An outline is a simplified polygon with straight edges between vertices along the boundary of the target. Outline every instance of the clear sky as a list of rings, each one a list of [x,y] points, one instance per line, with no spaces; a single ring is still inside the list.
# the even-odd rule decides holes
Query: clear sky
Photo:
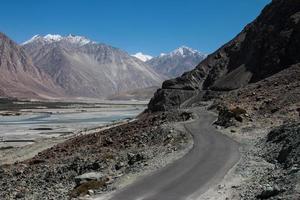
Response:
[[[65,35],[69,34],[82,35],[96,41],[108,44],[125,50],[130,53],[141,52],[152,55],[157,55],[163,52],[168,52],[179,46],[184,45],[188,46],[206,53],[211,53],[239,33],[245,25],[253,20],[270,0],[1,0],[0,4],[1,8],[0,17],[0,30],[17,42],[20,43],[30,38],[34,35],[39,34],[43,35],[48,33]]]

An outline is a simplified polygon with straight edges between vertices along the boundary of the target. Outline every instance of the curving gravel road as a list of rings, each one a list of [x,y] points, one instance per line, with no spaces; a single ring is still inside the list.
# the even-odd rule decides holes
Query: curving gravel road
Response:
[[[226,136],[221,134],[211,125],[216,118],[216,115],[202,109],[192,110],[197,114],[198,118],[191,122],[185,124],[186,129],[194,136],[194,145],[190,152],[180,159],[160,170],[139,180],[113,195],[109,200],[179,200],[196,199],[211,186],[217,184],[234,164],[238,161],[240,157],[238,149],[238,144]]]

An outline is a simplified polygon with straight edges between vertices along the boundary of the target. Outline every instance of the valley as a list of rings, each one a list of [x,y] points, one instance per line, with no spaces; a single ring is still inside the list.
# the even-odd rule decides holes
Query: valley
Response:
[[[41,35],[33,35],[34,27],[30,32],[33,38],[24,40],[26,33],[16,42],[4,33],[0,34],[0,200],[16,200],[174,200],[300,200],[300,77],[300,0],[263,0],[254,3],[250,1],[239,4],[232,1],[219,1],[217,5],[211,2],[175,2],[168,4],[162,1],[145,6],[142,1],[135,5],[118,3],[110,5],[111,1],[83,4],[90,9],[74,9],[86,14],[71,23],[60,20],[53,21],[55,29],[47,19]],[[75,17],[72,9],[64,9],[62,13],[44,13],[52,19],[58,15],[65,20],[69,15]],[[91,37],[108,42],[107,44],[81,35],[65,34],[67,30],[77,30],[77,26],[83,28],[77,33],[88,33]],[[200,40],[209,54],[179,43],[186,43],[197,48]],[[77,6],[61,1],[58,9]],[[62,34],[49,34],[44,32],[59,30]],[[12,37],[21,34],[13,31]],[[33,15],[30,11],[23,16]],[[119,44],[123,49],[113,46]],[[41,5],[29,4],[33,7]]]
[[[126,123],[143,111],[145,107],[145,102],[134,102],[130,101],[116,102],[87,103],[65,102],[41,102],[15,101],[9,106],[3,107],[0,113],[0,150],[0,159],[2,163],[7,163],[12,156],[13,158],[12,152],[18,154],[22,147],[28,148],[28,146],[45,146],[49,148],[48,144],[54,145],[67,139],[74,137],[79,134],[86,134],[119,124]],[[41,149],[31,152],[22,150],[24,155],[28,154],[32,155],[41,151]],[[5,151],[9,149],[9,153]],[[23,157],[16,160],[23,159]]]

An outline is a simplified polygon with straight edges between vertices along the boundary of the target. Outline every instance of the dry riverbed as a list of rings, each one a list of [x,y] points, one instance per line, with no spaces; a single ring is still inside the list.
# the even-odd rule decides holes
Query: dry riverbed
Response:
[[[123,120],[98,127],[92,128],[86,128],[77,130],[67,135],[62,135],[54,137],[44,138],[36,138],[33,142],[27,143],[29,142],[25,142],[21,144],[17,141],[16,146],[12,146],[11,144],[7,143],[2,144],[2,147],[0,147],[0,161],[1,165],[8,164],[12,164],[16,162],[20,162],[31,158],[38,154],[40,152],[47,149],[52,147],[67,140],[75,137],[79,135],[90,134],[95,133],[130,122],[135,120],[125,119],[127,120]]]

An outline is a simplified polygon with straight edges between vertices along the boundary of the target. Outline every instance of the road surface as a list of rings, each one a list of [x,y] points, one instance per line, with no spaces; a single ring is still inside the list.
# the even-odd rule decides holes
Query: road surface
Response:
[[[207,111],[198,109],[194,110],[198,117],[198,118],[191,122],[186,123],[185,127],[192,135],[194,139],[194,145],[190,152],[182,158],[167,166],[149,175],[126,187],[113,195],[109,200],[181,200],[196,199],[203,193],[208,190],[209,186],[216,185],[220,181],[239,159],[238,144],[226,136],[219,133],[212,125],[213,121],[217,118],[215,115]]]

